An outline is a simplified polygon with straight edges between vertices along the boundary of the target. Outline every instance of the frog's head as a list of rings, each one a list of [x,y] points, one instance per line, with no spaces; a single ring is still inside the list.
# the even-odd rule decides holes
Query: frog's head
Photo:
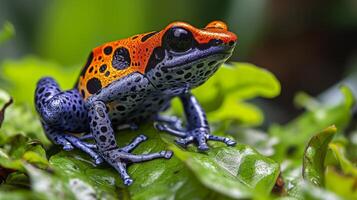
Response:
[[[176,22],[169,25],[162,31],[155,33],[156,37],[160,37],[160,44],[153,49],[146,66],[145,70],[145,74],[152,84],[161,90],[184,87],[193,88],[199,86],[215,73],[219,66],[230,57],[236,44],[237,37],[234,33],[227,31],[227,25],[220,21],[213,21],[204,28],[200,29],[194,27],[186,23],[180,22]]]

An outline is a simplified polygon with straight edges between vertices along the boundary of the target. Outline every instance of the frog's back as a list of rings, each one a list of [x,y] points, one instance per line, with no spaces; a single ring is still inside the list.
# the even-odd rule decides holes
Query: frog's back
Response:
[[[82,96],[85,99],[98,92],[103,88],[108,86],[113,82],[135,72],[138,72],[144,74],[147,63],[154,48],[161,44],[160,37],[152,37],[150,36],[162,34],[161,32],[149,32],[149,33],[137,35],[129,38],[111,42],[104,44],[93,49],[89,55],[86,63],[81,72],[76,85]]]

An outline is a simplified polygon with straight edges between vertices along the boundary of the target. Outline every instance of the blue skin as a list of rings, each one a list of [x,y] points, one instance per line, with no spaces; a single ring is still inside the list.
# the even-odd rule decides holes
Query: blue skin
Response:
[[[137,129],[136,124],[145,121],[156,121],[155,126],[158,130],[167,132],[178,137],[175,142],[184,147],[191,143],[197,143],[199,151],[205,151],[209,149],[206,141],[210,140],[223,142],[229,146],[235,145],[235,141],[224,137],[211,135],[205,112],[196,99],[189,91],[205,82],[217,70],[220,65],[229,58],[234,48],[235,43],[224,44],[218,41],[204,48],[193,46],[184,53],[179,53],[163,47],[159,57],[154,55],[157,59],[153,66],[147,66],[148,70],[145,75],[134,73],[115,81],[95,94],[84,100],[76,88],[63,92],[52,78],[43,78],[38,82],[35,94],[35,100],[36,108],[41,117],[43,126],[46,134],[55,144],[60,145],[67,151],[77,148],[88,154],[98,164],[106,161],[120,173],[125,185],[130,185],[133,181],[127,173],[127,164],[142,162],[158,158],[170,159],[172,155],[172,151],[163,151],[155,153],[136,155],[129,153],[148,137],[141,135],[137,137],[125,147],[119,148],[116,142],[113,127]],[[168,108],[171,99],[177,96],[181,99],[184,108],[187,124],[184,128],[178,118],[160,116],[158,113]],[[68,133],[90,133],[80,139]],[[125,106],[127,110],[112,109],[117,105]],[[84,141],[89,139],[94,139],[95,145]],[[158,72],[162,75],[157,76]],[[172,77],[166,80],[168,76]]]

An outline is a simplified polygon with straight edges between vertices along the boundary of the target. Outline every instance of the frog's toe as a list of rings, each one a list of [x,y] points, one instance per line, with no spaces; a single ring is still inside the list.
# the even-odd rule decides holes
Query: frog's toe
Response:
[[[104,161],[102,157],[98,155],[97,158],[94,159],[96,165],[99,165],[103,163]]]
[[[235,146],[236,144],[237,143],[233,140],[230,140],[225,143],[229,146]]]
[[[170,159],[172,157],[173,153],[172,151],[161,151],[160,154],[164,157],[162,158]]]
[[[124,180],[124,185],[129,186],[133,183],[133,180],[131,178],[127,178],[125,179]]]
[[[142,141],[146,141],[148,138],[148,137],[142,134],[138,136]]]
[[[73,145],[70,143],[66,143],[63,147],[62,149],[66,151],[70,151],[74,149]]]
[[[156,122],[155,124],[154,122],[154,126],[157,130],[161,131],[165,131],[166,130],[165,126],[166,128],[166,125]]]
[[[224,143],[228,146],[234,146],[236,145],[236,141],[233,140],[229,138],[225,137],[212,135],[208,135],[208,140],[223,142]]]
[[[207,144],[205,143],[203,144],[202,144],[197,147],[200,152],[204,152],[209,150],[209,148]]]
[[[184,138],[179,138],[175,140],[176,143],[185,148],[186,148],[187,145],[193,142],[195,138],[193,136],[189,136]]]

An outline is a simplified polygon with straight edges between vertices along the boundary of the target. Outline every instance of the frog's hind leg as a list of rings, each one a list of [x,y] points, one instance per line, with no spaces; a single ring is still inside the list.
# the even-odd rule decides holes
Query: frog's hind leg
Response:
[[[58,84],[51,78],[46,77],[41,79],[38,83],[35,93],[35,99],[36,109],[40,115],[42,120],[42,125],[48,138],[56,144],[62,146],[64,150],[68,151],[77,148],[88,154],[94,159],[96,164],[103,162],[103,160],[100,155],[93,150],[97,146],[82,141],[78,138],[69,134],[64,133],[67,132],[76,132],[85,131],[88,125],[87,118],[87,112],[85,108],[83,100],[77,90],[61,91]]]

